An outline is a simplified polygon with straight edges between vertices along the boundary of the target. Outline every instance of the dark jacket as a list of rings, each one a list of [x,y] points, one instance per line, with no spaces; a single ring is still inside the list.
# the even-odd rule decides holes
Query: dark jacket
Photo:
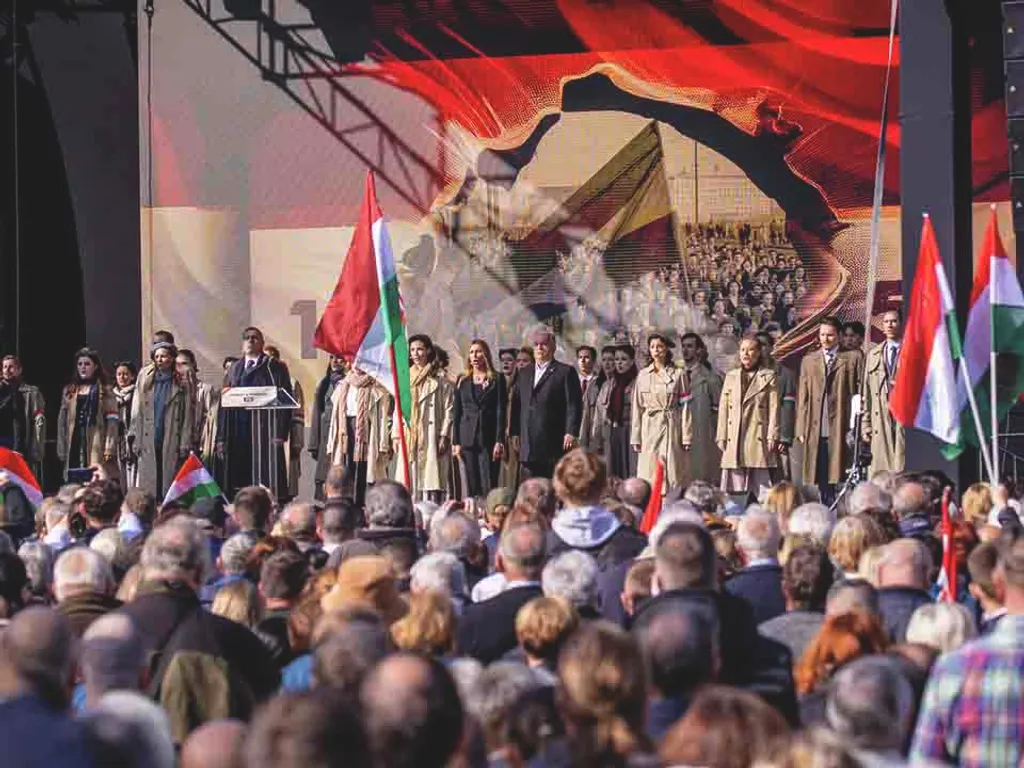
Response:
[[[626,561],[610,567],[601,571],[598,576],[598,605],[601,613],[605,619],[623,627],[629,627],[632,621],[627,615],[621,601],[621,596],[625,588],[626,577],[634,561]]]
[[[806,610],[794,610],[778,616],[759,625],[759,632],[764,636],[774,640],[786,646],[789,650],[795,662],[799,660],[824,623],[824,613]]]
[[[747,601],[753,610],[755,622],[760,624],[784,613],[786,608],[781,586],[782,570],[778,564],[765,564],[746,568],[736,573],[724,583],[724,589],[731,594]]]
[[[0,482],[0,501],[4,509],[3,525],[1,527],[11,538],[16,549],[25,540],[33,535],[35,525],[34,521],[35,515],[34,510],[21,488],[14,481]]]
[[[122,605],[121,601],[111,596],[94,593],[87,593],[69,597],[58,604],[57,610],[66,617],[73,633],[77,638],[81,638],[92,623],[106,614],[119,609]]]
[[[481,389],[473,385],[472,376],[464,376],[458,383],[454,397],[453,408],[453,445],[458,445],[468,449],[481,450],[490,453],[498,442],[503,442],[506,422],[507,393],[504,375],[498,374]]]
[[[578,435],[582,418],[582,398],[580,381],[575,368],[552,359],[536,386],[534,386],[535,368],[534,363],[519,371],[513,391],[509,435],[520,437],[520,461],[524,463],[555,464],[563,454],[564,435]]]
[[[461,618],[459,633],[459,653],[488,664],[501,658],[518,644],[515,631],[515,620],[520,607],[543,594],[540,586],[528,585],[509,589],[485,601],[467,606]]]
[[[86,732],[81,723],[49,708],[36,696],[24,695],[0,702],[0,765],[23,768],[88,768],[98,764],[91,752]]]
[[[884,626],[892,642],[896,644],[904,642],[906,637],[906,630],[911,617],[918,607],[934,602],[930,595],[922,590],[906,587],[885,587],[878,590],[878,598],[879,612]]]

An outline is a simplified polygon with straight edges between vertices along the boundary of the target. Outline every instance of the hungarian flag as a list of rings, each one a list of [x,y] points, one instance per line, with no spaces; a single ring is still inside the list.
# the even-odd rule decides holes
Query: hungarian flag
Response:
[[[954,362],[959,356],[960,341],[953,301],[930,219],[925,216],[919,254],[900,359],[890,400],[890,411],[899,424],[929,432],[943,442],[952,445],[959,443],[960,413],[957,403],[956,379]]]
[[[964,342],[964,354],[968,380],[958,379],[958,403],[963,425],[962,439],[976,446],[987,441],[978,437],[969,409],[967,386],[974,391],[982,427],[991,424],[991,353],[997,353],[996,382],[996,409],[998,418],[1002,420],[1024,390],[1024,296],[1017,278],[1015,266],[1008,258],[999,233],[996,214],[993,208],[977,263]]]
[[[38,482],[20,453],[0,447],[0,482],[11,482],[19,486],[27,499],[34,507],[38,507],[44,497]]]
[[[396,398],[400,416],[407,417],[411,410],[411,399],[408,344],[401,305],[394,257],[384,218],[377,202],[372,172],[368,172],[359,220],[337,284],[316,329],[313,343],[316,347],[336,356],[341,356],[376,380]]]
[[[189,508],[200,498],[221,496],[221,491],[215,481],[194,453],[190,453],[188,458],[178,472],[164,499],[164,504],[176,501]]]
[[[953,537],[953,528],[950,513],[950,496],[951,490],[947,487],[944,492],[942,502],[942,544],[943,548],[942,565],[937,582],[940,589],[939,599],[946,602],[956,602],[957,596],[957,564],[955,543]]]

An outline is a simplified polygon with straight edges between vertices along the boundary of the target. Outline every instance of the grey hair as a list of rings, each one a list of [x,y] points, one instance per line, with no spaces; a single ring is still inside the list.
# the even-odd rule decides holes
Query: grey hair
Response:
[[[452,660],[448,665],[448,670],[454,681],[464,708],[468,708],[470,701],[476,701],[476,691],[485,668],[478,660],[468,657],[459,657]]]
[[[474,715],[486,728],[506,719],[510,713],[511,708],[523,695],[540,687],[540,680],[536,673],[528,667],[517,662],[499,661],[488,665],[478,677],[465,704],[467,711]]]
[[[430,529],[430,550],[434,552],[450,552],[461,559],[467,559],[473,555],[480,545],[480,530],[478,524],[459,511],[452,511],[443,516],[434,515]]]
[[[760,508],[747,512],[740,520],[737,532],[737,546],[742,549],[747,559],[770,558],[777,557],[781,538],[781,533],[777,516]]]
[[[23,543],[18,551],[18,555],[24,564],[33,593],[38,596],[46,595],[52,584],[53,555],[48,545],[38,541]]]
[[[146,662],[146,651],[141,635],[132,618],[119,613],[109,613],[96,620],[85,632],[80,649],[82,673],[89,695],[101,696],[112,690],[139,690],[140,674]]]
[[[701,527],[707,527],[704,519],[697,507],[690,501],[681,499],[666,505],[661,512],[649,535],[648,540],[651,550],[656,548],[661,537],[670,525],[677,522],[685,522],[692,523]]]
[[[110,594],[115,584],[110,564],[102,555],[87,547],[77,546],[64,551],[56,561],[54,568],[54,582],[53,589],[55,598],[59,602],[78,594],[87,593]]]
[[[531,327],[525,336],[525,341],[532,345],[537,337],[543,337],[552,341],[557,344],[557,338],[555,333],[549,326],[542,324],[538,324]]]
[[[702,513],[715,514],[721,507],[722,495],[720,490],[710,483],[698,480],[691,483],[685,492],[684,499],[692,503]]]
[[[835,732],[858,748],[877,752],[901,750],[911,726],[914,698],[912,687],[895,660],[882,656],[868,656],[854,660],[840,669],[830,685],[826,708],[826,721]]]
[[[94,711],[90,711],[83,719],[86,729],[115,756],[130,761],[127,765],[149,768],[173,768],[176,764],[175,746],[170,724],[163,709],[146,696],[136,692],[118,691],[105,696]]]
[[[281,520],[283,521],[286,533],[290,537],[303,536],[312,537],[316,536],[317,512],[316,508],[311,502],[301,502],[293,501],[285,506],[281,514]]]
[[[857,610],[862,610],[876,617],[879,613],[879,605],[877,589],[869,582],[863,579],[848,579],[835,582],[828,592],[826,600],[826,616],[832,616]]]
[[[415,503],[414,508],[416,517],[416,521],[420,529],[429,533],[431,530],[431,523],[441,506],[434,502],[423,500]]]
[[[798,506],[793,512],[788,523],[788,534],[792,536],[801,535],[808,536],[823,547],[827,549],[832,530],[836,522],[835,514],[825,505],[818,502],[809,502]]]
[[[129,566],[127,553],[123,536],[120,531],[115,528],[105,528],[97,533],[89,545],[90,549],[98,553],[108,561],[112,568],[120,568],[126,571]]]
[[[413,528],[415,518],[411,497],[406,487],[394,481],[387,480],[375,482],[366,492],[364,508],[368,525],[372,528]]]
[[[534,524],[524,523],[509,527],[503,534],[499,544],[499,553],[503,561],[517,567],[530,574],[539,575],[544,565],[547,554],[546,538],[543,529]]]
[[[918,585],[927,585],[932,564],[931,554],[924,543],[915,539],[903,538],[890,542],[884,546],[878,565],[878,571],[880,582],[889,581],[883,575],[886,571],[894,568],[902,570],[906,573],[911,572]],[[887,583],[879,583],[884,587]]]
[[[145,542],[140,561],[143,568],[143,578],[147,580],[185,578],[193,580],[197,584],[203,584],[210,567],[209,548],[206,535],[193,519],[182,517],[177,517],[154,529]]]
[[[465,567],[455,554],[443,551],[430,553],[421,558],[413,565],[410,575],[411,579],[410,586],[411,591],[418,592],[431,590],[443,593],[454,598],[464,598],[467,593],[467,583]]]
[[[542,574],[542,586],[545,597],[562,597],[578,609],[585,606],[597,608],[598,566],[593,557],[586,553],[576,550],[569,550],[551,559],[544,568]]]
[[[892,510],[893,500],[892,495],[874,482],[865,481],[858,484],[849,495],[847,502],[847,514],[851,516],[873,511],[881,511],[888,512]]]
[[[919,643],[935,649],[940,653],[947,653],[958,649],[978,635],[975,619],[966,607],[958,603],[928,603],[917,608],[912,615],[906,629],[906,643]]]
[[[249,554],[256,545],[257,541],[256,537],[248,532],[234,534],[226,540],[221,548],[219,557],[221,569],[224,575],[244,575],[247,569]]]

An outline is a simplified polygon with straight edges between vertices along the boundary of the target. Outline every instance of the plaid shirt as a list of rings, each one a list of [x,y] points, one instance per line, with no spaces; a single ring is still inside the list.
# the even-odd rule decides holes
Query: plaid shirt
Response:
[[[932,671],[922,704],[911,754],[911,764],[932,760],[969,767],[1019,766],[1024,758],[1024,615],[1008,615],[1002,619],[992,633],[940,658]]]

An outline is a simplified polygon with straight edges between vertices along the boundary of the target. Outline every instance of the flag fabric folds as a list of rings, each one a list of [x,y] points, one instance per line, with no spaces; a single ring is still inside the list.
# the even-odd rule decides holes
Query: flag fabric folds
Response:
[[[1002,420],[1024,390],[1024,298],[1014,265],[1008,258],[999,233],[996,214],[993,209],[977,261],[964,340],[964,354],[968,380],[961,376],[958,381],[958,406],[962,416],[962,441],[977,446],[987,444],[986,436],[978,436],[970,413],[967,392],[968,386],[974,391],[982,426],[992,423],[991,386],[991,353],[997,353],[996,378],[996,412],[998,420]]]
[[[640,523],[640,530],[645,534],[650,534],[660,515],[663,504],[665,473],[665,467],[663,461],[659,458],[656,465],[655,475],[653,479],[650,498]]]
[[[27,499],[35,508],[43,501],[43,494],[37,480],[20,453],[0,447],[0,480],[7,480],[19,486]]]
[[[959,440],[961,419],[958,404],[954,361],[960,356],[960,342],[954,304],[930,219],[925,217],[900,359],[890,400],[890,410],[896,420],[906,427],[913,427],[930,433],[946,444],[956,446]]]
[[[336,356],[342,356],[380,383],[398,402],[400,413],[407,418],[411,410],[411,396],[407,337],[399,294],[394,255],[384,218],[377,202],[373,175],[368,171],[364,197],[354,235],[337,284],[316,329],[313,343],[316,347]]]
[[[189,509],[199,498],[222,496],[221,491],[213,478],[202,463],[194,453],[191,453],[175,477],[164,499],[164,504],[176,501]]]
[[[951,489],[947,487],[944,492],[942,502],[942,564],[938,579],[938,585],[940,589],[939,600],[947,602],[957,602],[957,567],[955,543],[953,539],[953,528],[950,513],[950,499]]]

